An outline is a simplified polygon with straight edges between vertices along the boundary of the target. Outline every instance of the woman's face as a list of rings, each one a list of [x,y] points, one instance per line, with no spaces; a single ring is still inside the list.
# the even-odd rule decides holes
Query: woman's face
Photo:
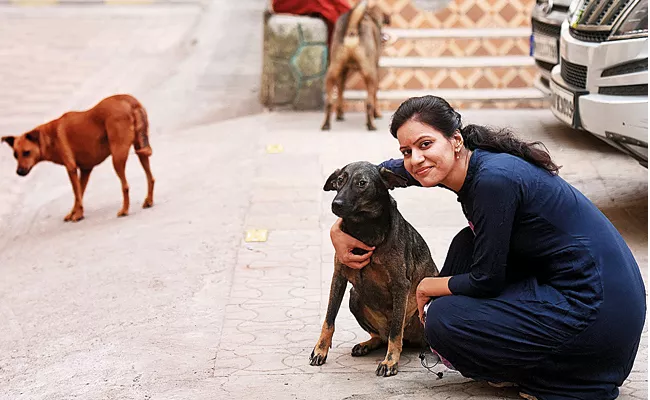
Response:
[[[424,187],[431,187],[444,182],[455,164],[455,154],[454,143],[456,139],[448,139],[440,132],[430,126],[414,120],[409,120],[397,130],[397,136],[404,159],[404,165],[408,172]]]

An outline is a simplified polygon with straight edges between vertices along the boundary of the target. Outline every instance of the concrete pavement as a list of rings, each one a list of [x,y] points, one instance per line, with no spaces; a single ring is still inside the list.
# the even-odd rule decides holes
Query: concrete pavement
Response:
[[[0,112],[1,134],[34,125],[69,107],[86,107],[111,90],[134,92],[150,109],[153,172],[157,180],[154,208],[145,211],[138,206],[146,192],[145,177],[135,157],[126,166],[132,199],[131,216],[119,219],[114,216],[121,204],[120,185],[109,161],[94,170],[85,197],[85,220],[73,225],[61,221],[73,203],[70,185],[63,167],[41,164],[26,178],[18,178],[9,149],[0,149],[0,268],[0,399],[468,399],[516,399],[516,389],[496,389],[466,379],[438,365],[442,380],[422,368],[414,351],[405,352],[397,377],[378,378],[373,373],[384,352],[378,351],[360,359],[349,356],[352,345],[367,338],[350,313],[345,300],[337,321],[332,351],[323,367],[310,367],[307,359],[318,337],[327,304],[333,253],[327,232],[335,218],[329,209],[333,194],[321,191],[325,179],[334,169],[360,158],[375,162],[399,155],[395,140],[387,133],[388,118],[379,121],[377,132],[365,132],[362,114],[350,114],[345,122],[335,122],[330,133],[319,132],[321,113],[264,113],[245,106],[255,100],[254,54],[240,52],[236,61],[247,64],[239,69],[225,58],[229,36],[223,31],[210,40],[208,27],[226,21],[254,39],[254,27],[243,28],[242,20],[251,19],[264,2],[241,2],[219,17],[199,7],[120,10],[126,18],[64,8],[56,18],[13,10],[0,10],[0,30],[12,24],[0,37],[25,32],[24,49],[5,38],[0,47],[0,76],[22,77],[0,80],[5,97]],[[593,138],[562,127],[547,110],[464,111],[465,122],[510,126],[526,138],[543,141],[562,168],[561,175],[594,201],[619,229],[634,252],[647,282],[647,170]],[[411,188],[392,191],[403,214],[425,237],[437,264],[441,265],[451,239],[466,223],[453,193],[442,190]],[[621,391],[621,399],[647,399],[647,330],[632,373]],[[249,244],[242,239],[248,229],[268,229],[268,241]],[[120,53],[120,43],[127,37],[139,37],[137,49]],[[47,47],[48,35],[39,30],[45,22],[60,37]],[[268,154],[265,148],[278,143],[284,147],[282,153]],[[247,112],[253,115],[216,122],[212,121]],[[101,75],[91,66],[73,69],[86,62],[101,66]],[[232,114],[219,112],[232,104]]]

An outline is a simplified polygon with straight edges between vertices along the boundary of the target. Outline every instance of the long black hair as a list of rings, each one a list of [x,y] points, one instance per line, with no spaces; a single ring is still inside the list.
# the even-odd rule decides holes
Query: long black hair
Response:
[[[397,139],[397,130],[405,123],[410,120],[418,121],[432,127],[442,133],[445,137],[451,138],[458,129],[463,139],[464,146],[471,150],[478,148],[500,153],[507,153],[521,158],[539,167],[543,168],[552,174],[557,175],[560,167],[553,162],[545,146],[540,142],[525,142],[519,139],[509,129],[498,129],[472,124],[463,127],[460,114],[454,110],[446,100],[436,96],[428,95],[420,97],[412,97],[401,104],[392,117],[390,131],[393,136]]]

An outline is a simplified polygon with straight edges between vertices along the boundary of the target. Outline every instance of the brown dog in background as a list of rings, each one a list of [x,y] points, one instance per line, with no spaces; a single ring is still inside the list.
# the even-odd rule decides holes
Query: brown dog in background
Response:
[[[375,4],[369,4],[368,0],[363,0],[348,12],[340,16],[335,25],[331,48],[331,54],[330,63],[326,75],[325,90],[326,94],[325,119],[321,129],[330,130],[330,117],[333,105],[333,88],[337,86],[338,96],[336,110],[338,120],[343,120],[343,94],[348,73],[352,70],[359,70],[364,80],[368,95],[366,104],[367,130],[376,130],[373,119],[382,117],[377,108],[377,94],[379,79],[378,75],[379,61],[381,50],[381,29],[383,25],[390,23],[390,18]]]
[[[147,114],[140,102],[130,95],[115,95],[104,99],[87,111],[65,113],[59,118],[39,126],[20,136],[5,136],[0,139],[12,147],[17,163],[17,175],[26,176],[39,161],[49,161],[66,167],[72,186],[75,199],[73,208],[63,220],[76,222],[84,218],[83,205],[83,195],[92,169],[111,155],[116,173],[121,181],[123,197],[123,204],[117,216],[127,216],[129,208],[129,187],[124,173],[130,147],[133,145],[147,177],[148,193],[143,205],[144,209],[153,206],[153,197],[154,179],[150,169],[149,158],[153,152],[149,144]]]

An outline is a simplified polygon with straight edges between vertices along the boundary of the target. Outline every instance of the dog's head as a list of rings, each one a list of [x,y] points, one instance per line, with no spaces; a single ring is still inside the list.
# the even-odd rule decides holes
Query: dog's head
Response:
[[[26,176],[31,170],[33,166],[41,160],[40,141],[40,132],[37,130],[33,130],[20,136],[3,136],[0,141],[8,144],[13,150],[14,157],[17,161],[17,168],[16,173],[21,176]]]
[[[334,191],[338,192],[332,203],[332,212],[342,218],[355,216],[360,217],[376,218],[380,216],[389,200],[389,195],[388,191],[397,187],[407,187],[407,180],[382,167],[377,166],[368,162],[355,162],[333,172],[327,180],[323,189],[327,191]]]

